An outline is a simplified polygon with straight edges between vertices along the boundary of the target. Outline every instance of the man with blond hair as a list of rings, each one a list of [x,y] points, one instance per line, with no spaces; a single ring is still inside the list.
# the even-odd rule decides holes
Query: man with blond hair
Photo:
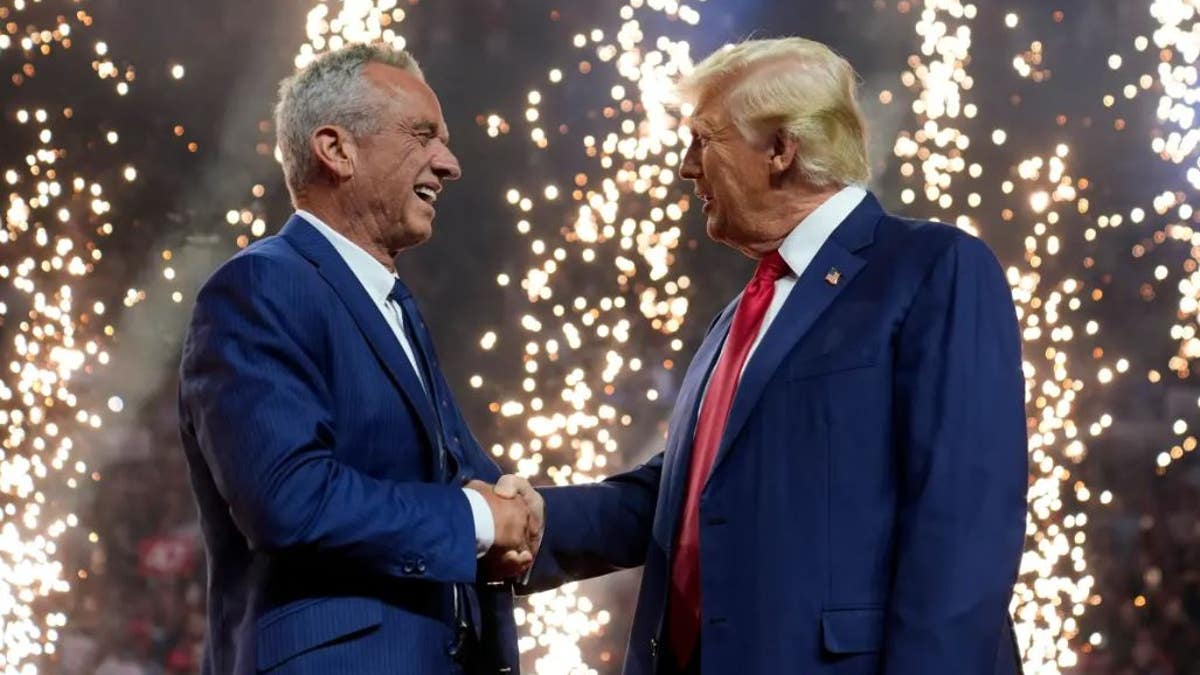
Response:
[[[825,46],[803,38],[748,41],[710,56],[680,83],[692,138],[679,175],[694,181],[711,237],[759,261],[749,285],[715,318],[684,377],[669,423],[665,452],[627,473],[596,484],[544,489],[545,538],[526,591],[628,567],[644,565],[641,590],[625,664],[626,675],[694,674],[717,675],[1010,675],[1020,670],[1008,609],[1025,531],[1027,460],[1020,338],[1010,289],[995,257],[981,241],[950,225],[894,218],[864,187],[869,171],[852,66]]]
[[[379,45],[356,45],[323,55],[281,84],[276,121],[284,174],[296,211],[279,233],[249,246],[219,268],[200,291],[182,355],[179,420],[208,555],[208,631],[203,660],[204,675],[438,675],[517,672],[518,656],[509,580],[525,571],[535,556],[541,527],[540,501],[521,499],[470,433],[439,367],[431,337],[413,297],[395,271],[396,255],[429,239],[441,188],[461,175],[438,100],[409,54]]]

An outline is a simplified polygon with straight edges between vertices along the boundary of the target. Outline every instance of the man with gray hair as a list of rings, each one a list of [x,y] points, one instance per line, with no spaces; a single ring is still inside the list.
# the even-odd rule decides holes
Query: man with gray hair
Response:
[[[326,675],[332,673],[407,675],[517,672],[518,660],[510,580],[526,570],[536,554],[541,532],[540,500],[526,490],[523,500],[471,435],[438,365],[433,343],[415,301],[394,270],[396,254],[429,239],[441,188],[461,174],[437,98],[407,52],[359,44],[324,55],[282,84],[275,118],[285,177],[296,211],[278,235],[256,242],[221,266],[201,288],[184,346],[180,390],[180,426],[209,556],[208,633],[203,669],[205,675]]]
[[[824,45],[800,38],[748,41],[708,57],[680,84],[692,138],[679,174],[695,183],[709,236],[757,261],[757,270],[743,292],[717,316],[685,373],[669,424],[665,451],[638,468],[598,484],[543,489],[547,522],[543,547],[526,590],[536,590],[622,568],[645,565],[625,666],[625,675],[825,675],[1013,675],[1021,669],[1007,609],[1023,548],[1027,470],[1023,383],[1019,333],[1009,285],[995,257],[981,241],[952,226],[892,217],[864,187],[869,174],[864,131],[851,65]]]

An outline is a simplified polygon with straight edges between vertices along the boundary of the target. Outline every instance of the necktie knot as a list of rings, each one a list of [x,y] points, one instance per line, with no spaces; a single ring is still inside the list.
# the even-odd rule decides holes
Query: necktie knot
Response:
[[[790,268],[777,250],[768,253],[759,260],[754,276],[754,280],[759,281],[764,281],[771,284],[791,273]]]
[[[397,277],[394,281],[393,288],[387,297],[399,304],[412,297],[411,293],[407,286]]]

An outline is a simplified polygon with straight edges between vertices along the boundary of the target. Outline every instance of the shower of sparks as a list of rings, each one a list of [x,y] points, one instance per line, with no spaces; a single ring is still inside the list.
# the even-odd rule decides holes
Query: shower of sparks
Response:
[[[54,12],[38,2],[16,1],[0,5],[0,19],[7,33],[0,33],[0,54],[6,65],[19,61],[18,69],[7,74],[12,132],[0,171],[7,194],[0,244],[4,251],[0,279],[11,284],[10,303],[0,303],[8,363],[0,387],[0,426],[3,437],[0,461],[0,620],[3,631],[0,670],[4,675],[36,673],[41,655],[54,653],[56,636],[68,618],[62,613],[37,609],[40,599],[69,590],[66,571],[57,557],[60,537],[79,522],[73,513],[62,513],[62,491],[98,477],[75,454],[75,439],[102,425],[99,410],[91,410],[79,399],[73,379],[109,362],[106,346],[114,331],[106,322],[104,303],[88,299],[81,290],[102,256],[99,242],[113,232],[106,185],[76,172],[69,159],[80,154],[70,138],[94,132],[73,127],[74,110],[61,104],[51,108],[21,105],[21,88],[37,77],[39,63],[71,49],[92,24],[92,17],[75,2],[63,2],[64,12],[44,26],[38,22]],[[117,94],[124,95],[135,75],[132,67],[118,68],[108,55],[108,45],[99,41],[84,49],[92,49],[91,67],[101,79],[117,79]],[[94,140],[101,149],[116,144],[120,135],[110,130]],[[107,397],[107,407],[115,412],[124,407],[120,397]],[[123,172],[124,181],[136,181],[136,169],[130,165]],[[126,304],[134,303],[140,294],[131,288]]]
[[[1200,55],[1200,6],[1192,0],[1154,0],[1148,9],[1157,26],[1151,38],[1139,36],[1133,41],[1136,52],[1144,52],[1152,45],[1159,50],[1156,75],[1144,74],[1123,89],[1123,98],[1132,99],[1141,90],[1154,89],[1159,95],[1157,114],[1159,124],[1150,147],[1163,161],[1186,168],[1183,178],[1187,181],[1159,192],[1153,199],[1153,209],[1166,225],[1153,234],[1153,247],[1169,240],[1187,249],[1177,287],[1180,296],[1176,319],[1170,328],[1170,337],[1178,343],[1178,351],[1166,366],[1180,378],[1188,378],[1196,359],[1200,357],[1200,337],[1196,334],[1200,323],[1200,234],[1195,225],[1200,216],[1193,205],[1200,187],[1200,129],[1196,128],[1195,110],[1200,101],[1196,63]],[[1172,430],[1179,441],[1156,456],[1156,469],[1163,474],[1171,464],[1197,448],[1197,438],[1188,432],[1187,421],[1175,420]],[[1155,282],[1165,282],[1172,274],[1168,267],[1161,265],[1155,268]],[[1147,247],[1139,244],[1133,251],[1135,257],[1145,256]],[[1152,383],[1162,378],[1156,370],[1148,374]],[[1116,99],[1110,93],[1104,103],[1111,107]],[[1147,284],[1145,292],[1153,293],[1152,287]]]
[[[667,104],[674,79],[692,67],[688,42],[644,33],[643,23],[658,12],[693,27],[701,18],[694,8],[670,2],[635,0],[619,8],[616,34],[596,26],[570,38],[579,60],[548,67],[545,82],[524,95],[524,110],[507,117],[492,112],[476,119],[489,137],[513,134],[527,138],[533,150],[553,153],[555,166],[576,167],[569,185],[553,182],[508,188],[504,196],[513,211],[518,236],[527,242],[531,254],[524,270],[503,270],[496,279],[500,287],[514,286],[526,306],[516,325],[506,328],[502,338],[490,330],[479,341],[483,350],[496,350],[498,341],[525,342],[517,352],[524,375],[518,387],[498,383],[488,390],[495,398],[489,409],[501,417],[504,440],[491,446],[494,456],[513,462],[522,476],[545,476],[560,485],[594,482],[621,465],[620,428],[632,426],[639,401],[656,401],[676,362],[660,356],[683,349],[677,335],[687,315],[690,280],[672,269],[683,235],[681,220],[690,203],[677,186],[676,170],[687,139]],[[609,616],[571,586],[534,596],[516,618],[524,630],[520,651],[537,654],[533,667],[537,673],[591,673],[578,644],[601,631]],[[561,84],[569,77],[581,78],[596,95],[594,120],[586,129],[574,128],[554,117],[567,106]],[[579,285],[576,269],[590,281],[586,290]],[[482,375],[471,378],[472,387],[485,387]]]
[[[303,44],[294,60],[297,69],[305,67],[318,55],[324,52],[336,50],[347,44],[360,43],[385,42],[397,49],[405,49],[406,39],[396,32],[396,28],[406,17],[406,11],[398,6],[396,0],[344,0],[338,3],[327,0],[315,5],[308,13],[306,23],[307,42]],[[330,7],[341,6],[335,11]]]
[[[27,11],[41,9],[42,0],[14,0],[10,6],[0,5],[0,21],[5,21],[6,32],[0,32],[0,55],[11,49],[20,49],[23,59],[21,67],[9,75],[12,86],[19,87],[27,80],[36,76],[37,68],[36,59],[47,57],[57,50],[68,50],[73,46],[73,33],[88,29],[94,21],[91,15],[75,3],[63,3],[74,5],[48,25],[38,25],[34,23],[21,24],[20,20]],[[112,79],[117,81],[115,89],[119,95],[126,95],[136,74],[133,66],[118,67],[109,55],[108,45],[101,40],[92,44],[95,57],[91,63],[91,68],[101,80]]]
[[[1076,182],[1067,172],[1068,147],[1060,145],[1052,155],[1027,157],[1016,167],[1017,181],[1006,181],[1001,189],[1010,197],[1015,220],[1034,223],[1025,237],[1025,265],[1008,268],[1024,339],[1026,398],[1029,415],[1030,484],[1026,547],[1011,606],[1027,674],[1050,674],[1077,665],[1072,643],[1079,633],[1078,622],[1088,603],[1100,601],[1093,594],[1094,579],[1087,572],[1085,545],[1088,518],[1083,509],[1092,496],[1088,487],[1072,475],[1071,466],[1086,458],[1085,438],[1098,436],[1113,423],[1109,413],[1086,425],[1077,421],[1079,396],[1094,380],[1104,385],[1128,369],[1128,361],[1096,362],[1104,353],[1096,346],[1092,361],[1075,358],[1080,343],[1094,344],[1100,325],[1089,320],[1081,331],[1086,304],[1101,300],[1099,288],[1088,292],[1083,283],[1063,274],[1046,271],[1059,267],[1048,262],[1064,245],[1062,238],[1078,237],[1077,221],[1085,217],[1087,201],[1078,197]],[[1083,247],[1084,241],[1066,241],[1066,247]]]
[[[1030,473],[1027,543],[1010,608],[1027,673],[1050,675],[1077,664],[1078,621],[1088,605],[1098,603],[1086,559],[1086,505],[1094,499],[1088,487],[1072,474],[1071,467],[1083,460],[1088,450],[1084,439],[1098,436],[1113,423],[1109,413],[1087,423],[1078,421],[1078,398],[1087,388],[1106,385],[1130,368],[1127,360],[1110,356],[1097,344],[1098,322],[1086,319],[1089,307],[1100,301],[1104,294],[1061,270],[1069,265],[1057,259],[1061,250],[1082,250],[1097,237],[1088,215],[1089,202],[1079,194],[1089,186],[1086,178],[1073,179],[1068,168],[1069,146],[1062,143],[1043,155],[1015,155],[1015,166],[986,166],[968,159],[972,141],[962,127],[980,128],[988,116],[968,99],[974,82],[968,70],[976,6],[955,0],[926,0],[915,25],[921,54],[912,56],[901,81],[913,94],[917,129],[900,131],[894,147],[905,188],[900,197],[908,205],[923,197],[946,220],[969,232],[987,235],[987,227],[996,220],[1028,224],[1022,264],[1007,269],[1023,334],[1029,435]],[[1040,83],[1050,79],[1042,42],[1034,40],[1011,60],[1016,76]],[[1005,146],[1009,135],[1003,128],[985,130],[994,146]],[[1022,23],[1016,13],[1008,13],[1000,30],[1018,30]],[[1120,214],[1097,218],[1100,228],[1121,223]],[[984,195],[999,202],[999,209],[983,209]],[[1106,491],[1098,499],[1103,505],[1112,498]],[[1108,60],[1110,67],[1120,67],[1120,57]],[[1062,12],[1053,13],[1054,22],[1062,22]]]
[[[957,118],[974,119],[978,113],[977,106],[964,100],[973,83],[965,68],[971,44],[969,21],[974,19],[976,11],[973,5],[964,6],[955,0],[934,0],[926,3],[916,26],[917,35],[921,40],[920,55],[909,56],[909,69],[901,73],[901,82],[918,96],[912,103],[912,111],[923,124],[914,131],[900,131],[894,146],[894,154],[903,161],[898,169],[906,182],[920,185],[920,194],[929,202],[947,211],[956,206],[951,187],[964,173],[977,179],[983,170],[979,164],[967,164],[965,154],[971,140],[958,126]],[[916,189],[906,187],[900,194],[903,204],[911,204],[919,197]],[[977,230],[967,215],[960,215],[955,222],[961,228],[975,234]],[[974,207],[980,204],[980,196],[972,191],[967,198],[969,205]]]

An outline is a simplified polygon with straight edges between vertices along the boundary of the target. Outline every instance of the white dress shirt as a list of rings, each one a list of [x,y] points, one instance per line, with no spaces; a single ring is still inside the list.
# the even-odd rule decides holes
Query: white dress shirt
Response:
[[[382,314],[401,346],[421,386],[428,392],[428,385],[423,380],[411,345],[405,332],[403,315],[399,304],[389,298],[397,276],[367,252],[326,224],[313,214],[304,210],[297,210],[296,213],[307,221],[330,242]],[[462,488],[470,505],[473,517],[478,556],[484,555],[494,543],[494,522],[490,508],[483,496],[473,489]]]
[[[784,239],[779,249],[780,255],[792,271],[775,282],[774,294],[763,318],[762,323],[742,368],[741,377],[771,324],[783,306],[796,283],[831,234],[861,202],[866,195],[866,189],[857,185],[849,185],[834,194],[803,219]]]

